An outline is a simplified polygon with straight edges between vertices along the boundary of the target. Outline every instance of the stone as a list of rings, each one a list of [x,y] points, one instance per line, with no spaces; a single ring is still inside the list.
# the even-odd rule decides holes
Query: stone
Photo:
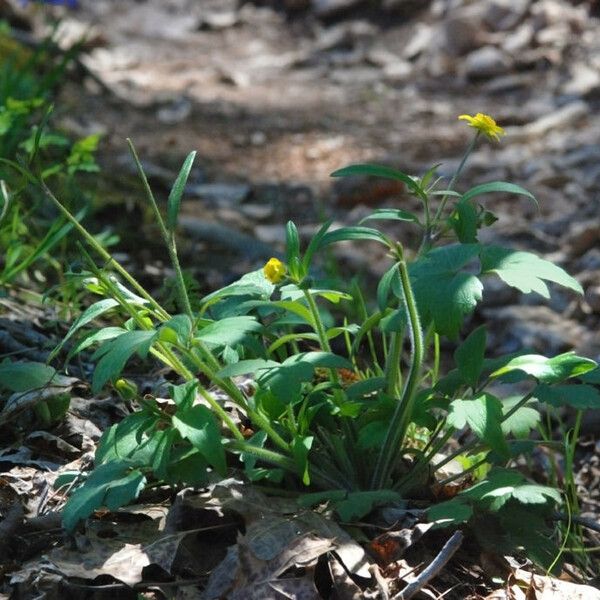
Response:
[[[320,18],[325,19],[337,16],[351,10],[359,7],[364,4],[364,0],[312,0],[312,8],[315,15]]]
[[[419,22],[415,24],[414,33],[402,51],[402,57],[408,60],[412,60],[425,51],[431,45],[434,31],[431,25]]]
[[[582,62],[572,64],[569,70],[570,78],[561,88],[562,93],[568,95],[575,95],[583,97],[596,91],[600,90],[600,74],[597,69],[593,68]]]
[[[530,5],[530,0],[490,0],[487,3],[484,19],[486,24],[494,31],[506,31],[511,30],[522,21],[529,9]]]
[[[450,55],[456,57],[462,56],[479,47],[485,42],[486,38],[482,25],[483,17],[483,7],[479,4],[473,4],[452,12],[450,16],[444,20],[441,26],[441,34],[439,38],[440,49]]]
[[[194,197],[202,201],[214,204],[220,206],[235,206],[241,203],[250,195],[251,191],[250,186],[246,184],[226,183],[212,183],[206,184],[187,185],[186,190],[186,194],[187,198]]]
[[[598,244],[600,237],[600,223],[586,221],[572,224],[568,232],[561,241],[571,257],[579,257]]]
[[[465,75],[470,79],[485,79],[506,74],[511,70],[512,62],[508,56],[500,49],[494,46],[488,45],[469,53],[465,60]]]

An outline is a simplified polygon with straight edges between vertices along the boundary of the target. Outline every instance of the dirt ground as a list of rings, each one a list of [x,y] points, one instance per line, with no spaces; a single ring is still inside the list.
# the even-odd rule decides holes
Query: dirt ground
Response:
[[[518,297],[489,281],[477,319],[487,318],[492,324],[490,345],[500,353],[526,346],[546,354],[573,349],[600,361],[600,22],[597,3],[560,0],[437,0],[419,3],[396,0],[381,3],[347,0],[248,2],[233,0],[81,0],[78,10],[55,9],[62,17],[60,36],[66,46],[85,33],[89,50],[81,59],[86,71],[65,84],[57,104],[56,123],[74,135],[102,132],[100,159],[104,173],[99,214],[108,223],[116,212],[139,220],[141,196],[124,140],[132,138],[159,195],[165,196],[186,153],[196,149],[199,155],[183,202],[181,227],[183,261],[207,290],[259,265],[283,247],[285,221],[294,219],[305,237],[327,216],[340,223],[355,223],[376,206],[408,206],[412,200],[396,187],[369,180],[333,181],[328,175],[336,169],[357,162],[379,162],[417,174],[438,163],[440,175],[450,177],[472,135],[458,114],[482,112],[492,115],[507,131],[499,143],[481,142],[459,182],[459,189],[490,180],[509,180],[533,191],[541,206],[539,213],[526,201],[504,196],[490,201],[501,220],[486,238],[536,252],[562,265],[582,283],[586,295],[579,299],[557,289],[549,302],[537,297]],[[600,502],[600,443],[596,432],[600,419],[593,412],[584,419],[584,436],[578,459],[583,514],[597,521]],[[164,256],[156,252],[154,229],[137,221],[133,244],[124,239],[125,254],[157,287],[164,274]],[[339,260],[344,273],[380,274],[386,265],[376,248],[340,249]],[[48,9],[33,5],[25,9],[37,34],[43,35]],[[389,229],[406,242],[413,241],[407,228]]]

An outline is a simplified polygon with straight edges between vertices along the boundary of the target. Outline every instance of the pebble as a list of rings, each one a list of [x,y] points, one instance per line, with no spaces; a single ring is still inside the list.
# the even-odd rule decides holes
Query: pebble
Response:
[[[487,45],[468,54],[465,60],[465,74],[468,79],[484,79],[506,74],[511,70],[512,62],[508,56],[500,49],[494,46]]]
[[[487,2],[484,20],[487,25],[494,31],[506,31],[512,29],[521,22],[529,10],[530,4],[530,0],[492,0]]]

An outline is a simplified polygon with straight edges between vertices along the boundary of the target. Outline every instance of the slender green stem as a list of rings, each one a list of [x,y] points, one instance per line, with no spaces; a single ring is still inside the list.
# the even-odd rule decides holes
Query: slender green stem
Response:
[[[77,231],[106,262],[108,267],[115,269],[135,290],[139,294],[152,306],[162,320],[167,320],[171,317],[168,312],[150,295],[140,283],[105,250],[102,246],[79,222],[72,214],[56,197],[43,181],[37,181],[44,193],[58,209],[74,226]]]
[[[229,429],[238,441],[245,441],[244,437],[230,416],[212,396],[204,387],[199,385],[198,390],[200,394],[206,401],[210,405],[212,409]]]
[[[410,338],[412,347],[410,368],[401,397],[396,405],[382,448],[377,460],[371,483],[371,489],[380,489],[386,487],[394,465],[397,459],[401,443],[404,437],[411,418],[422,366],[424,350],[423,334],[417,307],[409,277],[407,265],[403,256],[399,256],[400,260],[398,264],[400,279],[407,311]]]
[[[439,485],[444,486],[456,480],[460,479],[488,462],[487,457],[484,457],[472,465],[458,473],[456,473],[438,482]]]
[[[401,357],[404,337],[402,332],[393,332],[390,350],[386,360],[385,368],[386,386],[386,391],[389,396],[399,396],[401,383],[400,368]]]
[[[178,290],[178,294],[181,307],[188,316],[193,320],[193,313],[183,275],[178,257],[174,233],[167,228],[141,163],[131,139],[127,138],[130,151],[135,163],[147,197],[153,211],[156,220],[158,224],[172,264],[176,274],[176,279]]]

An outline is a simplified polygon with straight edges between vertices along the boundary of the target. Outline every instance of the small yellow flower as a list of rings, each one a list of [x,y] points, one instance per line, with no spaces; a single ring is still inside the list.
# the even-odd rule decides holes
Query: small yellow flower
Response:
[[[285,264],[276,258],[271,258],[265,265],[263,269],[264,273],[266,277],[271,283],[276,284],[282,280],[286,273],[287,269]]]
[[[505,133],[504,129],[498,125],[494,119],[488,115],[482,113],[478,113],[474,116],[466,115],[460,115],[457,119],[468,121],[469,126],[473,127],[491,139],[499,140],[499,136],[504,135]]]

